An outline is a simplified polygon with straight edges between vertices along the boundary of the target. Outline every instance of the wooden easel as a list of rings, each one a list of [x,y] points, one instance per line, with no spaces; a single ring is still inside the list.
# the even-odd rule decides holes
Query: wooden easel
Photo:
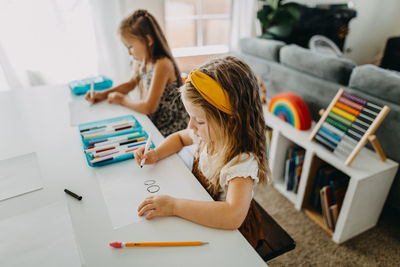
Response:
[[[346,160],[345,163],[349,167],[360,151],[366,144],[369,140],[370,141],[374,149],[382,161],[386,161],[386,156],[382,149],[382,148],[377,138],[374,134],[377,129],[380,125],[391,109],[387,106],[383,106],[383,107],[377,116],[367,129],[364,134]],[[310,141],[314,138],[321,126],[328,116],[328,115],[339,99],[343,95],[344,90],[340,88],[338,92],[326,110],[320,110],[321,117],[311,134],[309,139]]]

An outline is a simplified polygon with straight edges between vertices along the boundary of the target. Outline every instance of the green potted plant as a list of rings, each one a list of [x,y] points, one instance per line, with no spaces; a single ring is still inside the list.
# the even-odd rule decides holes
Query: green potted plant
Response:
[[[257,17],[261,23],[262,29],[262,33],[261,37],[268,39],[278,39],[283,40],[290,36],[293,28],[293,24],[300,19],[301,14],[297,8],[298,4],[294,3],[283,3],[282,4],[283,0],[258,0],[263,3],[261,9],[257,13]]]

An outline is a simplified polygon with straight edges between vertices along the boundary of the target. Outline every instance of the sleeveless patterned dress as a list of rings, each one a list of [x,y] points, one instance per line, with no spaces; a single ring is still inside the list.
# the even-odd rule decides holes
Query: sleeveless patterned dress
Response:
[[[161,97],[160,102],[156,111],[152,114],[148,115],[150,119],[159,130],[164,137],[169,135],[180,130],[186,129],[189,119],[188,115],[181,100],[180,94],[178,88],[178,84],[177,80],[170,84],[167,84]],[[155,68],[155,63],[145,73],[144,71],[140,72],[140,77],[143,89],[147,92],[149,90]],[[144,95],[141,93],[141,97]]]

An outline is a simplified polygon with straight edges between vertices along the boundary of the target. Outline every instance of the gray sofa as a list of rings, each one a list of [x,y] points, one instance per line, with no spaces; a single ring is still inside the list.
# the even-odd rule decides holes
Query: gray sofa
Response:
[[[400,162],[400,74],[379,68],[373,65],[356,66],[354,62],[348,59],[319,54],[295,45],[287,45],[283,42],[256,38],[245,38],[240,41],[239,50],[233,53],[247,62],[257,74],[261,75],[267,87],[267,97],[269,98],[280,92],[291,91],[302,97],[307,104],[315,121],[319,119],[318,111],[322,108],[326,108],[336,94],[339,88],[343,88],[348,92],[375,103],[389,106],[391,110],[389,114],[376,132],[378,138],[386,155],[393,160]],[[387,203],[400,211],[400,171],[398,171],[391,189]]]

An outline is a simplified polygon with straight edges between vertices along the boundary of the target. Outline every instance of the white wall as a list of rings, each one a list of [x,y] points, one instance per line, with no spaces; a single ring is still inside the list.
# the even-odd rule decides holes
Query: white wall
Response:
[[[345,4],[349,2],[353,3],[354,7],[357,11],[357,17],[351,20],[349,26],[349,33],[346,38],[344,48],[345,56],[355,61],[357,64],[378,63],[382,55],[388,38],[394,36],[400,36],[400,0],[293,0],[287,2],[296,2],[307,5],[326,4]]]
[[[363,64],[372,63],[377,60],[384,49],[386,44],[387,38],[393,36],[400,36],[400,0],[353,0],[356,9],[358,13],[356,18],[351,21],[349,27],[349,34],[346,39],[345,45],[346,57],[350,58],[358,64]]]
[[[345,56],[353,60],[358,64],[374,63],[383,51],[388,37],[395,36],[400,36],[400,0],[352,0],[354,7],[357,11],[357,17],[351,20],[349,27],[349,33],[346,39],[344,48],[345,52]],[[156,17],[161,27],[165,30],[165,4],[164,0],[121,0],[122,11],[124,16],[131,14],[135,9],[146,9]],[[296,0],[295,2],[312,5],[315,4],[343,4],[349,2],[348,0]]]
[[[165,30],[165,9],[164,0],[133,0],[135,1],[129,0],[121,0],[121,6],[123,14],[124,17],[129,16],[128,15],[133,13],[135,10],[140,9],[145,9],[155,17],[163,30]]]

